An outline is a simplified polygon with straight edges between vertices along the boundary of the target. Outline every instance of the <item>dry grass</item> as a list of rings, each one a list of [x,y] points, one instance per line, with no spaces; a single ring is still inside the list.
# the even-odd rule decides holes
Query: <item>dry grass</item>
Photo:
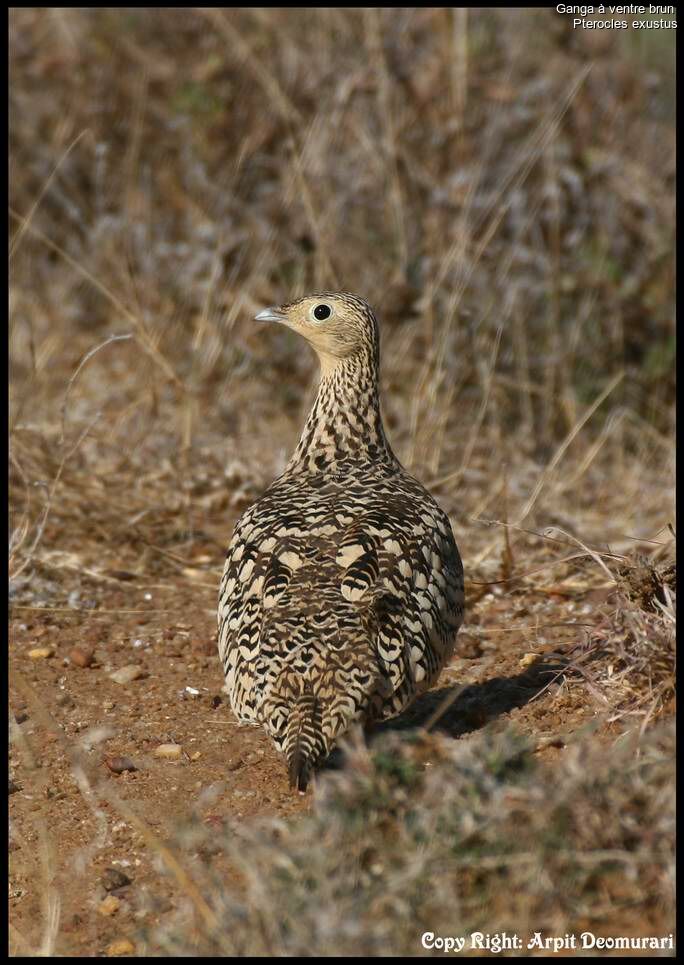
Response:
[[[212,610],[224,546],[234,518],[283,466],[313,393],[314,365],[288,332],[253,327],[254,310],[310,290],[337,287],[358,291],[378,307],[383,332],[383,404],[390,437],[400,458],[431,487],[451,517],[466,564],[469,616],[461,641],[464,653],[485,653],[494,633],[543,656],[565,648],[615,737],[642,731],[638,754],[631,737],[607,763],[589,737],[552,777],[509,737],[487,734],[453,746],[439,738],[389,739],[385,750],[354,750],[349,768],[324,784],[314,817],[256,838],[253,830],[234,828],[222,845],[239,861],[246,841],[254,860],[242,898],[207,893],[227,925],[195,936],[194,951],[417,953],[421,921],[432,930],[515,929],[523,919],[554,930],[628,920],[631,906],[659,928],[670,916],[670,732],[661,721],[673,713],[675,588],[671,572],[674,462],[674,43],[669,36],[576,32],[552,10],[16,8],[10,12],[10,591],[14,617],[45,607],[75,627],[108,613],[110,594],[141,580],[161,595],[171,620],[178,590],[191,591],[200,607]],[[658,576],[663,592],[634,593],[637,567]],[[53,906],[43,943],[54,949]],[[181,951],[172,931],[153,940]]]
[[[622,590],[618,596],[616,609],[597,630],[594,639],[598,642],[604,662],[604,681],[611,691],[611,703],[617,710],[618,719],[625,714],[643,716],[642,728],[654,717],[674,710],[676,667],[676,570],[673,563],[659,567],[641,557],[627,561],[620,571],[619,580]]]
[[[295,824],[280,822],[248,828],[230,824],[222,833],[197,821],[178,832],[177,843],[211,897],[220,926],[214,931],[193,932],[189,916],[150,938],[155,946],[175,954],[301,956],[328,954],[377,956],[422,955],[421,934],[470,937],[473,932],[494,930],[523,936],[537,931],[560,936],[586,929],[596,934],[658,934],[670,931],[673,910],[674,728],[669,724],[653,731],[634,754],[634,745],[605,753],[585,739],[568,751],[552,776],[518,736],[487,731],[460,743],[416,734],[400,740],[395,734],[369,751],[363,744],[351,749],[349,766],[337,776],[329,776],[316,799],[314,814]],[[225,849],[241,871],[245,884],[242,895],[226,894],[211,871],[212,857]],[[637,906],[642,917],[634,930],[630,920]]]

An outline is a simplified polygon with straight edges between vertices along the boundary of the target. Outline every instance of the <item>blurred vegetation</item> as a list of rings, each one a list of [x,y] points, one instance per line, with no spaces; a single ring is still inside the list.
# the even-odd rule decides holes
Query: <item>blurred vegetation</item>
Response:
[[[10,117],[11,208],[51,241],[49,248],[29,229],[12,257],[12,367],[15,408],[34,387],[27,373],[63,327],[78,345],[131,324],[112,303],[63,262],[62,251],[117,295],[189,390],[197,391],[211,381],[214,401],[230,404],[258,368],[311,371],[294,340],[279,332],[264,347],[249,328],[252,310],[313,289],[345,288],[363,294],[377,307],[385,330],[386,381],[412,393],[413,456],[427,458],[428,439],[439,430],[448,437],[480,402],[486,366],[501,327],[488,416],[508,434],[522,425],[527,445],[542,455],[621,368],[627,373],[612,398],[666,433],[671,429],[674,386],[674,34],[572,31],[571,20],[550,10],[446,9],[31,9],[11,10]],[[11,221],[15,242],[22,221]]]
[[[625,742],[610,754],[581,740],[564,755],[562,768],[552,776],[535,758],[535,748],[515,735],[485,731],[462,743],[424,734],[401,740],[394,734],[370,750],[360,744],[351,748],[349,766],[340,774],[328,777],[313,814],[295,823],[263,822],[248,829],[233,823],[211,832],[196,819],[178,830],[175,845],[194,858],[193,871],[214,903],[216,927],[194,932],[187,914],[145,938],[164,952],[185,955],[318,955],[411,956],[433,954],[421,945],[422,934],[464,938],[466,954],[472,954],[471,934],[480,931],[522,936],[577,934],[585,930],[598,935],[667,936],[673,919],[674,727],[671,723],[652,730],[641,745],[639,759]],[[246,882],[241,894],[224,893],[212,867],[217,852],[228,852]],[[512,955],[530,957],[525,949]]]

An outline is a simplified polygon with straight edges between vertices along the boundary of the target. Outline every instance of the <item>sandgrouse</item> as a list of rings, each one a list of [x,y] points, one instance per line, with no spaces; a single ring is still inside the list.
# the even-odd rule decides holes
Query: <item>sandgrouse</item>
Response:
[[[318,393],[297,446],[284,471],[237,522],[227,554],[218,597],[219,652],[233,709],[240,722],[263,725],[287,759],[291,786],[305,789],[312,770],[354,721],[369,722],[395,717],[434,682],[453,650],[464,607],[463,569],[448,517],[394,456],[383,428],[378,396],[379,332],[375,315],[364,299],[345,293],[321,293],[257,313],[256,320],[280,322],[304,337],[318,353],[322,373]]]

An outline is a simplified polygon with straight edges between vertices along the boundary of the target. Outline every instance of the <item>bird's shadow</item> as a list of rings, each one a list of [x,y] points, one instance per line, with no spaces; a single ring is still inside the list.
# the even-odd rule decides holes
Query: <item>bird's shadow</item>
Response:
[[[481,683],[475,683],[464,686],[445,687],[429,692],[416,700],[409,708],[396,718],[375,725],[371,735],[417,728],[424,728],[455,738],[476,730],[498,717],[516,708],[524,706],[540,695],[556,679],[569,668],[561,659],[541,659],[521,673],[508,677],[496,677]]]
[[[549,685],[570,669],[566,660],[555,654],[553,658],[541,658],[521,673],[508,677],[496,677],[481,683],[441,688],[427,693],[417,699],[409,708],[396,718],[378,723],[365,729],[366,740],[370,746],[380,734],[423,728],[455,738],[479,729],[509,711],[524,706],[542,694]],[[343,763],[344,755],[339,749],[335,749],[320,769],[338,769]]]

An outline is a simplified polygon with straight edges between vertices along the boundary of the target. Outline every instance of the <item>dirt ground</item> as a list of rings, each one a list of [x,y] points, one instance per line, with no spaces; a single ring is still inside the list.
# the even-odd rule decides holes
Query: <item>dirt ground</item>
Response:
[[[37,949],[50,929],[46,894],[60,894],[59,923],[53,953],[78,955],[131,954],[139,945],[141,931],[159,924],[186,896],[186,881],[160,859],[159,843],[167,840],[192,813],[211,824],[227,817],[292,816],[311,808],[313,791],[300,795],[289,790],[284,764],[264,732],[236,725],[222,689],[222,677],[215,649],[214,594],[207,578],[193,592],[145,584],[123,572],[104,589],[84,582],[78,610],[48,611],[19,607],[14,611],[10,632],[10,700],[15,734],[10,757],[11,872],[10,889],[11,918],[19,940]],[[434,726],[457,737],[497,719],[538,740],[539,755],[550,763],[559,763],[568,741],[589,724],[598,725],[596,737],[611,736],[600,701],[576,673],[563,673],[563,657],[543,655],[554,648],[530,642],[536,631],[531,594],[522,594],[512,601],[490,592],[471,606],[469,624],[460,633],[458,651],[434,690],[390,726],[428,725],[447,694],[456,698]],[[608,590],[593,590],[573,598],[555,599],[557,621],[582,622],[578,615],[589,596],[592,612]],[[110,675],[129,664],[139,667],[142,675],[127,683],[117,683]],[[556,628],[555,641],[565,638],[567,648],[579,642],[579,627]],[[168,743],[181,745],[179,758],[156,757],[156,748]],[[74,647],[94,655],[90,667],[74,663]],[[113,771],[124,757],[136,770]],[[240,887],[229,867],[222,867],[230,885]],[[35,651],[54,650],[50,656],[36,656]]]

